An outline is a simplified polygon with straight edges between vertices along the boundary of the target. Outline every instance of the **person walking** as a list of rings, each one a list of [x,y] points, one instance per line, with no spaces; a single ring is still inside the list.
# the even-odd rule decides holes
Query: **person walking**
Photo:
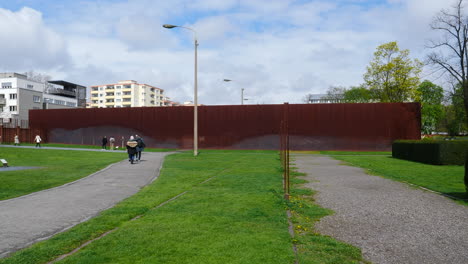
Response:
[[[37,147],[41,148],[41,144],[40,144],[42,140],[40,136],[41,135],[36,135],[35,139],[34,140],[34,141],[36,144],[35,148],[36,147],[37,149]]]
[[[114,147],[115,139],[112,135],[109,139],[110,146],[110,150],[114,150]]]
[[[132,164],[134,163],[135,155],[137,152],[136,148],[138,144],[138,143],[134,138],[133,136],[130,136],[130,138],[126,145],[128,155],[130,163]]]
[[[19,136],[16,134],[15,133],[14,140],[14,144],[15,146],[19,146],[20,145]]]
[[[136,140],[138,144],[137,145],[137,149],[136,147],[137,153],[136,158],[139,162],[141,159],[141,154],[145,147],[146,146],[141,136],[136,135]]]
[[[102,139],[102,150],[106,150],[107,148],[107,146],[108,140],[106,136],[105,135]]]

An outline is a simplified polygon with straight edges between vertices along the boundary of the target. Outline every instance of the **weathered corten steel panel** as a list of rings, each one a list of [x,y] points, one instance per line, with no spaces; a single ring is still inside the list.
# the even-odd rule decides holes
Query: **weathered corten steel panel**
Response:
[[[420,135],[420,105],[416,103],[375,103],[371,104],[315,104],[283,105],[199,106],[199,148],[255,149],[280,149],[279,137],[281,121],[287,118],[290,138],[290,146],[292,150],[389,150],[394,139],[418,139]],[[30,110],[30,126],[34,129],[42,129],[50,142],[81,144],[99,144],[103,135],[116,137],[118,145],[127,140],[129,136],[137,134],[143,137],[147,145],[153,147],[193,148],[193,107],[144,107],[140,108],[73,109]]]

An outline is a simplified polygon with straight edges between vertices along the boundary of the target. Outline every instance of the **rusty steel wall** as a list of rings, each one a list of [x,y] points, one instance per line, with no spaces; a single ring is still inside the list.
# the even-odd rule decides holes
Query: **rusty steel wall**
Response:
[[[242,105],[220,106],[199,106],[199,148],[252,149],[280,149],[280,127],[282,119],[288,119],[288,128],[290,139],[290,149],[295,150],[390,150],[392,141],[399,139],[420,139],[420,105],[416,103],[373,103],[369,104],[302,104],[280,105]],[[49,142],[60,143],[99,145],[103,136],[114,136],[117,140],[116,144],[120,145],[132,135],[138,134],[143,137],[147,146],[154,147],[189,149],[193,147],[193,107],[142,107],[138,108],[55,109],[30,111],[30,128],[43,130]]]

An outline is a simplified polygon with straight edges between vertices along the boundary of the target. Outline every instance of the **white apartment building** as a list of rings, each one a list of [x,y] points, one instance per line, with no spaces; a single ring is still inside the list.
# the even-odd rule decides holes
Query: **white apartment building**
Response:
[[[132,80],[124,80],[114,84],[101,85],[91,86],[91,101],[90,108],[107,108],[130,107],[159,106],[164,106],[164,90],[147,84],[140,84],[136,81]]]
[[[62,81],[51,81],[47,83],[39,82],[28,79],[26,75],[15,73],[0,73],[0,105],[1,109],[0,118],[3,123],[10,123],[13,119],[20,120],[29,120],[29,110],[34,109],[76,108],[80,105],[85,103],[86,87]]]

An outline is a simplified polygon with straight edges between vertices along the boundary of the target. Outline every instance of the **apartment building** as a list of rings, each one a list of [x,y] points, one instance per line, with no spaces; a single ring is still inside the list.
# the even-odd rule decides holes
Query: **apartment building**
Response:
[[[86,87],[79,85],[63,81],[58,81],[40,82],[28,79],[26,75],[17,73],[0,73],[0,104],[1,110],[0,117],[3,123],[8,123],[15,119],[29,121],[29,110],[34,109],[48,109],[69,108],[84,107],[86,100]]]
[[[101,85],[91,86],[91,101],[90,108],[107,108],[130,107],[159,106],[164,106],[164,90],[147,84],[141,84],[133,80],[124,80],[114,84]]]

